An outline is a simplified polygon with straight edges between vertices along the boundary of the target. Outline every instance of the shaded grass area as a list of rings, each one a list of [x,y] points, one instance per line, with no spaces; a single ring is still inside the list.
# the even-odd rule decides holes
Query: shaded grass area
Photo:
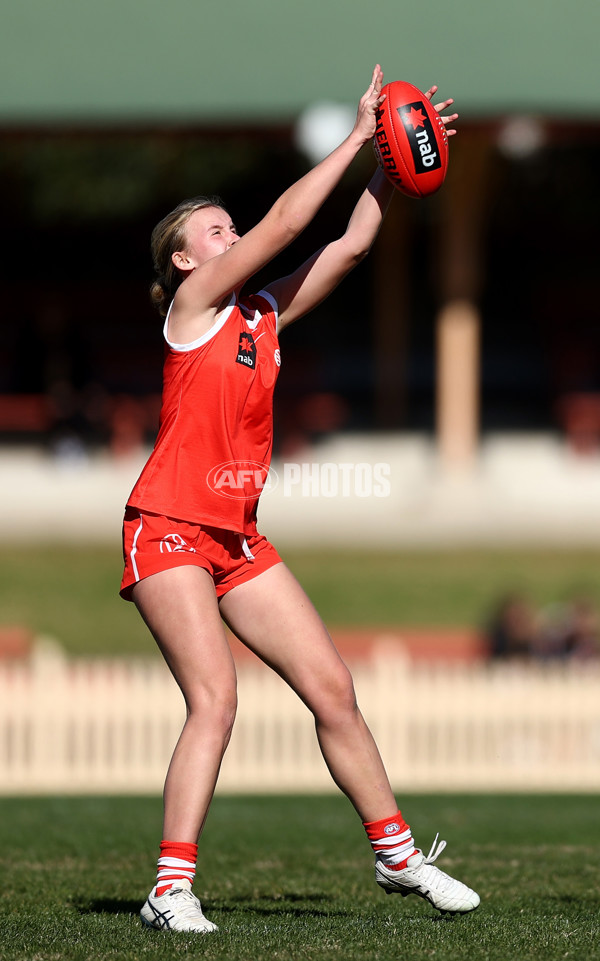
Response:
[[[511,590],[521,591],[535,604],[553,603],[584,593],[600,607],[600,551],[449,551],[375,552],[283,550],[283,556],[330,627],[387,626],[481,626],[502,595]],[[122,568],[118,544],[114,549],[99,547],[0,547],[0,624],[24,624],[36,632],[52,635],[74,654],[154,653],[154,645],[133,606],[117,597]]]
[[[141,930],[137,913],[154,879],[161,805],[155,798],[62,798],[4,799],[0,801],[0,863],[5,881],[0,890],[1,961],[70,961],[74,959],[164,959],[192,955],[220,961],[243,959],[382,959],[500,961],[600,957],[600,839],[597,826],[597,797],[493,796],[408,796],[401,805],[419,843],[426,848],[439,828],[450,844],[438,863],[479,890],[483,904],[472,916],[443,920],[427,903],[415,898],[388,897],[373,883],[372,860],[362,828],[343,797],[216,797],[203,840],[196,888],[207,915],[220,926],[215,936],[172,935]]]

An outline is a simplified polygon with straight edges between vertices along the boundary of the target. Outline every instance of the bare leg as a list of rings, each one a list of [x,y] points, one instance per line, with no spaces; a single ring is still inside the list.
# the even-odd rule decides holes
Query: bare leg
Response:
[[[375,742],[357,706],[352,679],[314,607],[285,564],[279,564],[251,580],[232,589],[220,601],[221,613],[235,634],[293,688],[314,714],[319,744],[334,781],[347,796],[363,821],[373,821],[392,816],[397,812],[397,805]]]
[[[201,832],[213,794],[224,752],[229,740],[236,710],[236,680],[235,667],[220,616],[212,579],[206,571],[194,566],[182,566],[147,577],[134,586],[133,596],[135,603],[155,638],[161,651],[183,694],[187,709],[187,719],[171,760],[165,784],[163,839],[196,842]]]

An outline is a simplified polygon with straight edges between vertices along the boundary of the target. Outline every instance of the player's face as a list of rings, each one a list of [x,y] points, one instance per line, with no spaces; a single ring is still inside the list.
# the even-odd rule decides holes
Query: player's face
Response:
[[[187,255],[192,265],[197,266],[218,255],[223,253],[239,239],[239,237],[228,213],[219,207],[207,207],[195,211],[190,217],[186,225]]]

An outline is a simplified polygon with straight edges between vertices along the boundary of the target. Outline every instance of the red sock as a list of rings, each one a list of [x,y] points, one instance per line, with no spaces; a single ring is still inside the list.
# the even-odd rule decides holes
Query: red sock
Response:
[[[407,860],[415,853],[415,847],[410,828],[404,820],[399,810],[396,815],[373,822],[364,822],[363,825],[378,860],[382,861],[386,866],[395,870],[400,870],[406,867]]]
[[[161,855],[158,860],[156,890],[157,896],[161,896],[179,880],[187,879],[192,884],[195,876],[198,845],[194,843],[162,841],[160,845]]]

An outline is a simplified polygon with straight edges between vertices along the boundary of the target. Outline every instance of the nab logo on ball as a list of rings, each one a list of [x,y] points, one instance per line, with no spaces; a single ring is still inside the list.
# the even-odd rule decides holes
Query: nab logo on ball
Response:
[[[415,168],[416,176],[440,168],[442,164],[439,154],[436,148],[436,139],[433,127],[427,115],[424,103],[418,101],[401,106],[397,109],[405,129],[411,150]]]
[[[251,333],[244,331],[240,335],[236,362],[252,369],[256,368],[256,346]]]

